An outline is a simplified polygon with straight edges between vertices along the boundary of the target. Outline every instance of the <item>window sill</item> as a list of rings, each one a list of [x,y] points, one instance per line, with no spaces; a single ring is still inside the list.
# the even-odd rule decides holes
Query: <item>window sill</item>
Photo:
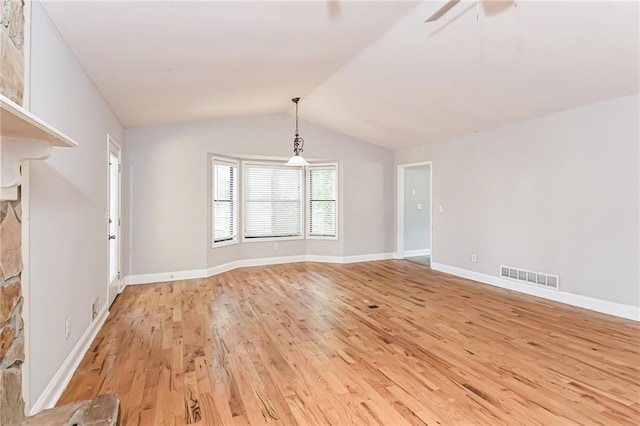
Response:
[[[305,238],[302,234],[301,236],[283,237],[279,237],[257,238],[242,238],[242,242],[245,243],[268,242],[290,241],[297,240],[304,240]]]
[[[211,248],[215,248],[227,246],[234,245],[239,243],[239,241],[236,237],[235,239],[228,241],[214,242],[211,247]]]
[[[325,240],[336,241],[339,239],[338,236],[312,236],[308,235],[307,234],[306,239],[311,240]]]

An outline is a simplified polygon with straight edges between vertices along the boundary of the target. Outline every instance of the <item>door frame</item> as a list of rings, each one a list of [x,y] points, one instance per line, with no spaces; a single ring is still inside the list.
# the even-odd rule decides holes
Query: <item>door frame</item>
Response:
[[[117,236],[116,240],[117,246],[117,260],[118,278],[117,291],[113,297],[113,299],[123,290],[122,263],[122,226],[121,222],[122,210],[122,176],[121,172],[122,166],[122,146],[109,134],[107,134],[107,205],[106,209],[107,227],[107,237],[110,233],[108,220],[110,211],[110,178],[111,180],[109,164],[112,151],[112,145],[117,151],[117,155],[119,164],[118,177],[118,214]],[[110,240],[107,238],[107,291],[106,301],[109,306],[112,302],[110,292],[111,288],[110,265],[111,258],[110,245]]]
[[[405,169],[412,167],[429,165],[429,172],[430,182],[429,189],[430,197],[429,201],[430,221],[429,225],[430,231],[431,263],[433,262],[435,251],[433,245],[433,172],[433,161],[420,162],[401,164],[397,164],[397,188],[396,231],[396,244],[395,257],[398,259],[404,259],[404,202],[404,189],[405,184],[404,179]]]

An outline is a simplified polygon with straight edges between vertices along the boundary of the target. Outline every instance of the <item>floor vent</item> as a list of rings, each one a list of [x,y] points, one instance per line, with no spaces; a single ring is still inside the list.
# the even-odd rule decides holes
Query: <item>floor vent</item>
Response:
[[[541,286],[558,290],[559,288],[559,277],[556,275],[525,270],[508,266],[500,266],[500,277],[509,279],[524,283]]]
[[[368,308],[371,309],[375,309],[379,308],[379,306],[374,304],[370,305],[368,305]]]

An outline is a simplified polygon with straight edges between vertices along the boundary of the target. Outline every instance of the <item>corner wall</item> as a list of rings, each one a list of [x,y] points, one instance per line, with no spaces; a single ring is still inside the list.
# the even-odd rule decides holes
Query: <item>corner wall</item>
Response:
[[[390,201],[393,194],[393,152],[305,122],[300,123],[301,133],[306,142],[304,158],[340,162],[339,241],[306,240],[280,241],[278,251],[272,242],[248,242],[225,247],[211,248],[211,212],[210,153],[232,156],[290,157],[295,119],[286,115],[217,120],[183,125],[127,129],[124,160],[125,199],[129,202],[124,216],[130,240],[125,242],[131,261],[126,275],[135,275],[182,271],[203,270],[236,261],[264,258],[299,256],[309,254],[320,256],[350,256],[393,252],[393,205]]]
[[[640,95],[635,94],[480,132],[448,141],[398,151],[395,155],[396,164],[433,160],[433,263],[494,277],[499,274],[499,266],[503,265],[560,275],[560,291],[632,307],[640,307],[640,168],[639,163]],[[479,263],[470,263],[471,253],[477,253]],[[444,206],[444,213],[438,213],[438,205]]]
[[[32,2],[30,111],[79,142],[79,147],[72,149],[59,149],[49,160],[31,163],[29,170],[30,284],[29,296],[30,358],[30,405],[55,402],[56,394],[72,366],[68,361],[78,350],[91,327],[96,327],[96,322],[92,322],[92,302],[99,297],[102,313],[106,310],[107,292],[108,230],[105,212],[107,205],[107,133],[111,134],[119,142],[123,143],[123,128],[102,96],[75,57],[39,2]],[[65,321],[71,318],[71,335],[65,340]]]

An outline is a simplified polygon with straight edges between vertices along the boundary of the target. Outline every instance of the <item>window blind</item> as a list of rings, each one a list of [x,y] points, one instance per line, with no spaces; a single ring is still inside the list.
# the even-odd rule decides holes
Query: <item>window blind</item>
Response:
[[[217,243],[237,240],[238,184],[238,164],[235,162],[213,158],[212,184],[213,192],[212,220],[213,218],[213,243]]]
[[[244,237],[249,239],[302,236],[302,169],[282,166],[271,165],[243,164],[244,174]]]
[[[309,208],[308,235],[319,237],[336,237],[337,233],[337,215],[336,202],[337,172],[335,164],[328,166],[311,166],[309,169]]]

